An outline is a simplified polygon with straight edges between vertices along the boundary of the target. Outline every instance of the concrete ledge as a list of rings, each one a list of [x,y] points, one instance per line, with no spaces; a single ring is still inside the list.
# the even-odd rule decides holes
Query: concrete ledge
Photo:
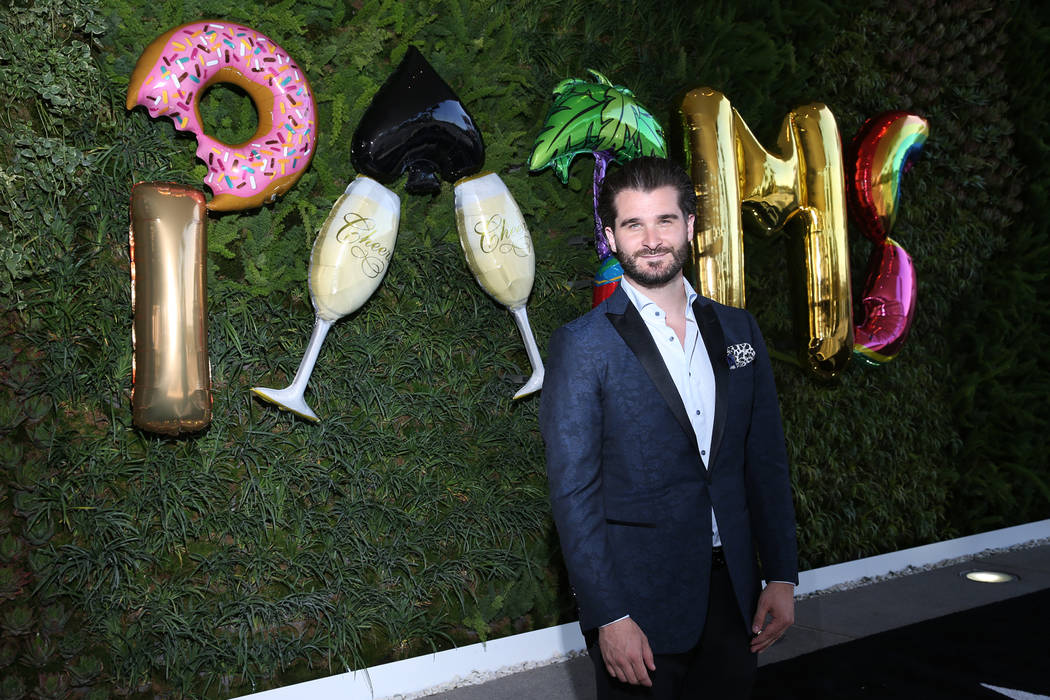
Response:
[[[572,623],[435,653],[245,696],[254,700],[380,700],[406,697],[477,682],[562,660],[567,656],[582,651],[585,645],[577,623]],[[1050,537],[1050,519],[1037,522],[913,548],[802,572],[796,594],[805,595],[874,578],[890,576],[917,567],[926,567],[961,557],[971,557],[988,550],[1008,548]]]
[[[796,589],[796,596],[811,594],[837,586],[906,571],[910,568],[928,566],[961,557],[970,557],[987,550],[1005,548],[1050,537],[1050,519],[1027,524],[945,541],[801,572],[799,585]]]

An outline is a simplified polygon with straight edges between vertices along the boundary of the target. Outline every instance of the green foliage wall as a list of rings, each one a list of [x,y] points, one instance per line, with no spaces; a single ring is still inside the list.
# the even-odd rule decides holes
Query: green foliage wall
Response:
[[[458,251],[449,185],[435,198],[404,196],[401,229],[388,277],[361,312],[333,327],[308,393],[324,422],[309,426],[250,398],[249,385],[282,385],[298,364],[313,318],[305,280],[309,246],[332,203],[355,174],[349,162],[349,138],[373,94],[413,44],[457,91],[485,134],[487,166],[507,182],[529,222],[539,261],[529,313],[539,341],[590,306],[590,163],[577,164],[568,187],[524,167],[556,82],[594,68],[629,88],[669,127],[678,94],[701,84],[721,89],[770,148],[783,115],[803,102],[828,102],[847,140],[869,115],[903,107],[929,118],[932,133],[921,159],[907,176],[895,237],[914,257],[920,281],[919,311],[901,357],[881,369],[855,365],[833,383],[817,383],[788,362],[775,365],[794,472],[802,564],[811,567],[1049,516],[1047,453],[1046,223],[1046,16],[1023,3],[936,2],[782,3],[318,0],[232,6],[221,2],[46,0],[0,14],[0,294],[3,300],[0,353],[0,697],[108,697],[115,694],[226,696],[572,619],[547,506],[535,399],[509,400],[529,366],[510,316],[477,288]],[[273,206],[209,217],[208,311],[216,418],[204,434],[176,440],[141,433],[130,424],[131,352],[127,201],[134,181],[166,179],[198,187],[204,174],[190,138],[123,105],[129,75],[143,47],[173,25],[214,16],[248,24],[277,40],[305,70],[319,102],[320,141],[311,169]],[[773,347],[792,350],[782,236],[747,238],[748,299]],[[243,95],[219,86],[201,105],[210,132],[234,143],[254,130],[254,111]],[[869,245],[857,236],[851,253],[858,292]]]

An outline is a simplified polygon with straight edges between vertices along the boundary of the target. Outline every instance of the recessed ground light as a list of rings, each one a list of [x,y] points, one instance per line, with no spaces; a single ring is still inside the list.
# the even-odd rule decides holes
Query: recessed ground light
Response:
[[[963,575],[969,580],[982,583],[1003,583],[1017,580],[1018,576],[1006,572],[983,570],[965,571]]]

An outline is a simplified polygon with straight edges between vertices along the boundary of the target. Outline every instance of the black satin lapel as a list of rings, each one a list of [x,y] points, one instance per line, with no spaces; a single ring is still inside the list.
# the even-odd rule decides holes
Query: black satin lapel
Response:
[[[673,415],[695,446],[696,437],[673,379],[668,371],[648,329],[635,306],[628,301],[623,314],[607,313],[607,318],[636,356],[644,369],[671,410]]]
[[[700,320],[700,331],[709,355],[714,375],[716,401],[709,459],[707,463],[709,467],[713,467],[723,433],[727,410],[728,396],[727,396],[729,369],[726,353],[726,345],[721,325],[711,304],[701,304],[698,299],[693,306],[695,317]]]

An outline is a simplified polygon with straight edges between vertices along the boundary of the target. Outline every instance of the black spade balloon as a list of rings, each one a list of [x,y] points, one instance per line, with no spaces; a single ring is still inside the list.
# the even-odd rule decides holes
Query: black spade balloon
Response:
[[[355,131],[351,148],[351,160],[357,171],[385,183],[391,183],[407,172],[406,191],[413,194],[435,194],[441,189],[440,177],[452,183],[481,169],[484,161],[484,147],[480,131],[456,95],[415,47],[409,47],[407,54],[394,72],[377,92]]]

